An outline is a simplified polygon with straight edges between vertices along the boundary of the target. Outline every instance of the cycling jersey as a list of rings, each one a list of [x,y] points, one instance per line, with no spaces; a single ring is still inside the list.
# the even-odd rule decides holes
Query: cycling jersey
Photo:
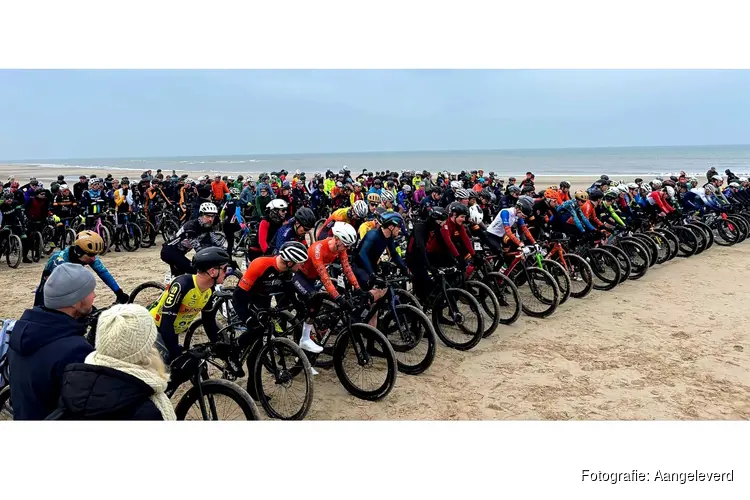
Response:
[[[330,232],[335,222],[343,222],[348,223],[355,226],[352,222],[349,217],[349,208],[341,208],[334,211],[326,221],[319,231],[317,237],[318,241],[327,238],[330,234]]]
[[[258,243],[263,254],[269,254],[274,250],[273,245],[278,230],[282,227],[282,223],[273,222],[267,217],[263,217],[259,225],[258,232]]]
[[[54,199],[52,206],[53,213],[61,218],[68,218],[74,215],[73,211],[77,206],[78,204],[72,194],[65,196],[59,193]]]
[[[149,311],[173,360],[182,351],[177,337],[187,331],[199,313],[201,314],[204,328],[210,340],[215,341],[215,319],[203,309],[209,303],[213,293],[211,288],[202,291],[198,288],[196,275],[185,274],[173,279],[169,286],[155,303],[148,307]]]
[[[312,279],[319,277],[329,295],[334,299],[338,298],[339,294],[330,277],[327,271],[327,266],[339,259],[345,275],[350,284],[355,288],[359,288],[358,282],[351,268],[346,250],[335,252],[330,249],[329,242],[330,238],[315,242],[311,245],[308,251],[309,258],[299,270],[306,277]]]
[[[238,288],[255,295],[261,295],[266,296],[277,289],[279,284],[279,279],[282,272],[277,266],[277,256],[264,256],[256,258],[252,261],[244,273],[238,284]]]
[[[519,218],[516,214],[516,208],[508,208],[500,211],[487,229],[489,233],[502,239],[507,243],[507,241],[513,242],[516,246],[520,246],[521,242],[513,230],[516,225],[523,233],[526,238],[534,245],[535,241],[528,228],[523,218]]]
[[[113,195],[117,213],[126,213],[130,211],[132,206],[134,202],[131,189],[121,188],[116,190]]]
[[[688,191],[682,195],[682,202],[683,206],[686,210],[694,212],[696,211],[703,212],[705,207],[699,195],[692,191]]]
[[[83,193],[82,198],[82,205],[85,211],[85,215],[90,216],[97,215],[102,213],[105,201],[102,197],[101,191],[88,190]]]
[[[562,222],[570,224],[572,222],[581,233],[585,232],[585,227],[593,231],[595,228],[589,221],[587,217],[583,217],[576,202],[570,200],[558,205],[555,209],[555,217],[561,217]]]
[[[406,271],[406,266],[396,250],[396,246],[393,238],[387,238],[379,228],[378,230],[370,231],[363,240],[359,251],[355,258],[356,264],[361,265],[367,273],[371,275],[375,273],[375,268],[384,251],[387,250],[393,262],[399,266],[402,270]]]
[[[164,245],[174,247],[179,250],[182,254],[186,254],[191,250],[199,251],[201,249],[213,246],[219,246],[218,242],[211,232],[213,228],[204,226],[197,220],[191,220],[187,222],[178,230],[173,239]]]
[[[453,258],[458,258],[462,255],[452,240],[460,240],[466,252],[474,256],[474,249],[465,226],[456,224],[451,218],[442,223],[438,232],[431,234],[427,244],[427,249],[428,253],[438,253],[444,247]]]
[[[280,227],[276,233],[274,243],[272,246],[275,251],[278,251],[285,242],[296,241],[304,244],[307,246],[305,235],[307,233],[303,233],[301,236],[297,234],[295,227],[296,222],[295,218],[290,218],[285,224]]]
[[[618,225],[625,228],[625,224],[619,216],[617,212],[612,204],[608,204],[606,201],[602,201],[599,206],[599,215],[600,219],[605,217],[610,218]]]
[[[595,208],[591,200],[587,200],[580,208],[585,218],[586,218],[596,227],[600,227],[604,224],[597,217]]]
[[[651,205],[656,205],[659,209],[661,211],[668,214],[676,210],[668,203],[665,193],[661,191],[652,191],[648,196],[648,200]]]
[[[361,224],[358,230],[360,240],[363,240],[368,232],[373,229],[377,226],[377,222],[373,218],[373,220],[366,221]]]

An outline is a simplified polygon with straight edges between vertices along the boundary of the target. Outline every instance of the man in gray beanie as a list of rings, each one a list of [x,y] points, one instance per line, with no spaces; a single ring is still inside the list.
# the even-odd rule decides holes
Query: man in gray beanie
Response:
[[[15,420],[42,420],[56,409],[61,389],[62,373],[69,363],[81,363],[93,349],[84,337],[86,324],[80,320],[91,312],[95,296],[96,281],[94,275],[84,266],[65,262],[56,268],[47,280],[44,290],[44,305],[27,309],[15,324],[10,339],[8,356],[11,375],[11,397]]]

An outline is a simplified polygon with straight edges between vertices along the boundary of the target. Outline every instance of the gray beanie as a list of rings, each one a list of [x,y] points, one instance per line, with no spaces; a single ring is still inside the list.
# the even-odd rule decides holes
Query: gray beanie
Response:
[[[93,292],[96,286],[96,281],[93,274],[87,270],[81,265],[69,263],[64,263],[54,269],[44,285],[43,296],[44,294],[44,306],[50,309],[58,309],[72,306],[86,297]]]

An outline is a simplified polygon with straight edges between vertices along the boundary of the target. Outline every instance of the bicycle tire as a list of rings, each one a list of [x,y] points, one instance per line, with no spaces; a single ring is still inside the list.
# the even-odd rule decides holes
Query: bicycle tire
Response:
[[[516,275],[516,279],[515,283],[519,290],[523,311],[526,315],[538,318],[544,318],[549,316],[554,313],[559,304],[560,293],[559,288],[555,279],[550,273],[541,268],[533,266],[525,267],[526,271],[520,270]],[[525,291],[527,287],[531,293],[534,303],[541,303],[545,308],[541,310],[533,310],[524,299]],[[537,280],[543,283],[553,291],[549,297],[543,295]],[[533,278],[534,284],[526,280],[527,275]]]
[[[695,254],[697,247],[697,240],[695,234],[688,228],[681,226],[676,226],[672,228],[672,230],[679,240],[679,249],[678,256],[685,257],[689,257]]]
[[[629,278],[631,271],[631,264],[629,259],[627,255],[623,250],[618,247],[614,245],[602,245],[601,249],[602,248],[610,252],[617,260],[621,270],[620,283],[624,282]]]
[[[686,224],[683,226],[688,228],[692,231],[696,238],[697,245],[695,255],[701,254],[707,247],[708,242],[706,237],[702,229],[696,225],[690,224]]]
[[[477,300],[480,306],[480,310],[483,314],[484,322],[483,338],[489,337],[493,333],[499,324],[500,308],[498,299],[490,287],[484,283],[474,280],[467,280],[465,283],[467,288],[474,288],[468,290]]]
[[[120,242],[127,252],[133,252],[141,248],[142,238],[141,228],[137,224],[131,223],[123,225],[120,235]],[[132,230],[132,237],[131,233]]]
[[[312,235],[314,241],[318,241],[317,236],[322,227],[324,226],[327,219],[320,219],[315,223]]]
[[[747,239],[749,229],[744,220],[734,215],[728,215],[726,219],[737,226],[738,226],[738,243],[740,243]]]
[[[663,228],[655,228],[653,231],[665,237],[670,250],[670,254],[668,260],[672,260],[676,257],[679,252],[679,238],[671,231],[667,229]]]
[[[142,283],[135,287],[129,296],[128,304],[135,303],[136,298],[145,290],[150,289],[158,289],[162,292],[166,290],[166,286],[162,283],[153,281]],[[149,307],[144,305],[147,309]]]
[[[601,248],[593,248],[589,250],[589,255],[585,259],[592,269],[593,288],[602,291],[608,291],[613,289],[621,282],[620,278],[622,273],[618,260],[613,254],[606,250]],[[611,273],[611,278],[608,274]]]
[[[73,245],[77,237],[76,232],[71,228],[66,228],[63,239],[62,244],[62,250]]]
[[[522,311],[520,298],[518,290],[516,286],[510,278],[503,274],[498,272],[490,272],[485,276],[484,280],[491,288],[498,301],[500,308],[500,314],[498,318],[499,323],[507,325],[514,323],[519,318]]]
[[[105,254],[110,251],[113,243],[111,234],[106,226],[102,225],[99,229],[100,233],[100,237],[101,237],[104,243],[104,248],[101,254]]]
[[[392,346],[381,332],[369,325],[361,323],[355,323],[350,326],[352,331],[357,330],[362,337],[368,351],[374,351],[376,342],[379,348],[377,354],[386,360],[386,376],[384,382],[374,390],[366,390],[359,387],[350,379],[344,366],[347,352],[354,350],[350,348],[351,340],[349,332],[340,332],[333,350],[333,356],[334,366],[337,376],[347,392],[360,399],[370,401],[376,401],[385,398],[392,390],[397,379],[398,367],[397,359]],[[376,357],[370,354],[371,359]]]
[[[567,271],[571,281],[570,294],[573,298],[580,299],[588,296],[593,288],[593,271],[588,262],[579,255],[566,253],[564,255],[567,267]],[[582,284],[584,285],[581,287],[577,285]]]
[[[201,382],[201,388],[204,398],[216,395],[226,396],[234,402],[240,409],[246,420],[260,420],[260,415],[256,405],[245,390],[238,385],[227,380],[217,379],[210,379]],[[175,413],[178,420],[186,420],[187,414],[191,407],[198,402],[198,392],[197,388],[193,386],[181,397],[175,408]]]
[[[400,336],[398,326],[394,320],[392,312],[389,308],[378,322],[377,329],[384,334],[393,348],[397,359],[398,370],[408,375],[417,375],[426,371],[432,364],[435,358],[437,349],[437,335],[429,318],[418,308],[409,304],[400,304],[395,306],[401,325],[406,324],[408,329],[410,325],[416,325],[419,330],[412,338],[404,339]],[[407,353],[413,353],[419,346],[424,346],[424,354],[415,362],[410,362]],[[402,315],[410,317],[405,319]],[[410,328],[408,333],[413,333]]]
[[[707,245],[706,250],[712,247],[714,243],[714,236],[709,226],[701,221],[695,220],[690,223],[702,229],[706,237],[707,241]]]
[[[656,265],[659,259],[659,249],[655,241],[649,235],[642,233],[634,233],[631,237],[643,245],[649,253],[649,267]]]
[[[724,219],[719,218],[712,223],[712,231],[716,244],[723,247],[732,246],[738,242],[738,228],[732,225]]]
[[[44,255],[50,255],[55,249],[56,244],[55,240],[56,226],[47,224],[42,231],[43,246],[44,250]]]
[[[152,246],[151,237],[153,234],[155,239],[155,230],[153,224],[147,220],[143,220],[138,224],[141,228],[141,232],[142,236],[141,247],[144,248],[148,248]]]
[[[110,234],[112,241],[110,246],[114,246],[114,236],[116,233],[116,228],[113,222],[106,220],[108,221],[103,221],[102,224],[106,227]]]
[[[175,221],[171,219],[167,219],[162,221],[161,234],[164,240],[164,244],[172,240],[179,229],[179,225]]]
[[[543,268],[554,277],[559,289],[560,295],[559,304],[565,303],[571,295],[571,280],[566,270],[559,262],[549,259],[543,259],[542,262]]]
[[[655,263],[661,265],[669,260],[671,250],[667,238],[663,235],[653,231],[641,233],[653,242],[653,246],[656,250],[656,256]]]
[[[44,249],[43,238],[41,232],[37,231],[33,231],[30,236],[29,240],[31,258],[33,262],[38,263],[44,253]]]
[[[313,402],[314,394],[313,377],[310,363],[304,351],[297,345],[287,338],[272,338],[270,343],[266,343],[257,354],[254,363],[252,380],[255,386],[255,392],[262,407],[269,417],[281,420],[302,420],[308,414]],[[302,366],[295,365],[299,370],[290,369],[285,375],[294,380],[299,380],[301,375],[304,379],[305,393],[299,408],[290,415],[280,413],[274,406],[275,402],[291,400],[287,397],[281,397],[274,394],[270,396],[263,388],[262,378],[265,370],[269,370],[270,360],[268,356],[270,349],[284,349],[290,351],[296,365],[301,362]],[[276,380],[274,385],[286,388],[290,386],[288,377],[283,377],[281,381]]]
[[[440,293],[436,298],[432,306],[432,322],[436,333],[441,340],[446,346],[459,350],[469,350],[476,346],[483,339],[484,329],[484,323],[483,318],[478,301],[466,290],[455,288],[447,288],[446,294]],[[470,331],[466,331],[464,318],[467,314],[459,312],[459,321],[440,315],[444,307],[448,311],[447,295],[451,295],[458,306],[458,301],[462,301],[469,306],[471,316],[476,318],[478,324]],[[449,338],[443,328],[443,325],[449,325],[453,326],[458,325],[458,327],[468,338],[465,342],[455,341]]]
[[[9,234],[6,242],[6,246],[5,251],[6,261],[9,267],[14,268],[18,268],[21,262],[22,258],[22,243],[21,238],[17,235],[13,234]],[[16,257],[12,257],[12,252],[15,252]]]
[[[400,288],[393,289],[393,291],[397,297],[400,304],[403,305],[411,305],[421,310],[422,306],[419,300],[415,295],[408,291]]]
[[[624,239],[619,242],[621,251],[625,252],[631,264],[631,271],[628,279],[633,280],[641,279],[649,270],[650,260],[649,250],[639,241],[634,239]]]

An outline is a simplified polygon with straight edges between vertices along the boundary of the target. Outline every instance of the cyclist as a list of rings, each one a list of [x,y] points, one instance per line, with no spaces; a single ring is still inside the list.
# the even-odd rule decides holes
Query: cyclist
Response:
[[[487,241],[498,256],[504,255],[506,247],[510,247],[511,244],[518,248],[524,247],[524,244],[514,232],[514,228],[519,228],[527,241],[532,244],[536,243],[527,226],[524,219],[532,215],[533,200],[527,196],[521,196],[518,200],[513,208],[506,208],[501,211],[487,228]]]
[[[625,227],[625,223],[621,219],[614,206],[619,195],[619,191],[615,188],[610,188],[603,196],[602,202],[600,204],[597,208],[597,215],[600,220],[615,226]]]
[[[362,241],[367,233],[373,229],[379,227],[379,222],[380,218],[383,214],[388,213],[382,206],[377,206],[375,214],[361,224],[358,229],[359,240]]]
[[[26,253],[28,246],[27,240],[26,219],[23,209],[23,203],[19,204],[15,195],[9,188],[5,188],[2,194],[2,203],[0,203],[0,223],[3,228],[10,228],[11,232],[21,238],[22,242],[22,249],[24,253],[23,261],[27,263],[31,262]]]
[[[580,190],[575,192],[575,198],[583,215],[592,225],[598,229],[604,227],[608,229],[614,229],[614,226],[608,223],[604,223],[596,216],[596,208],[603,198],[603,193],[598,190],[593,190],[590,195],[587,191]]]
[[[317,240],[322,240],[327,238],[331,235],[333,226],[338,222],[343,222],[356,228],[371,213],[367,203],[362,200],[358,200],[352,207],[339,209],[333,212],[329,218],[325,222],[319,231],[317,236]],[[382,192],[387,194],[387,191]]]
[[[127,179],[122,179],[121,188],[114,191],[113,196],[115,207],[115,224],[116,228],[114,237],[115,249],[116,252],[120,252],[120,241],[123,229],[123,223],[131,212],[134,204],[133,193],[130,189],[130,181]]]
[[[402,216],[396,212],[387,212],[379,217],[379,228],[368,232],[362,241],[358,252],[354,258],[352,268],[361,288],[367,289],[370,278],[375,272],[379,261],[384,251],[387,251],[392,261],[408,276],[408,268],[397,252],[394,239],[398,237],[404,222]]]
[[[89,180],[89,189],[83,192],[81,202],[81,207],[83,208],[85,217],[85,228],[93,228],[95,223],[96,219],[100,217],[105,207],[105,201],[103,196],[101,179],[97,178],[93,178]]]
[[[270,201],[267,205],[265,210],[267,215],[262,218],[258,230],[258,244],[263,255],[270,255],[274,249],[273,246],[277,231],[281,228],[285,221],[288,210],[288,203],[281,199],[277,198]]]
[[[82,265],[88,265],[114,293],[118,303],[125,303],[129,302],[129,297],[121,288],[97,255],[104,251],[104,242],[98,234],[89,230],[79,232],[73,245],[51,255],[44,268],[41,279],[36,291],[34,305],[39,306],[44,304],[43,288],[48,278],[57,267],[67,262]]]
[[[457,202],[453,202],[447,208],[448,217],[437,232],[428,240],[426,249],[429,260],[435,267],[457,265],[459,269],[463,270],[467,267],[467,263],[474,255],[474,250],[468,233],[464,224],[469,217],[469,210],[467,206]]]
[[[408,184],[404,184],[401,190],[398,194],[397,200],[398,204],[398,208],[399,212],[404,213],[408,213],[411,205],[411,193],[412,187]]]
[[[501,197],[500,204],[501,209],[511,208],[516,206],[518,200],[521,194],[521,189],[516,185],[512,184],[507,187],[505,196]]]
[[[560,205],[566,201],[570,201],[571,199],[569,191],[571,187],[570,183],[567,181],[561,181],[559,185],[560,189],[557,191],[558,197],[558,202]]]
[[[288,220],[277,232],[273,246],[274,250],[279,249],[286,243],[294,241],[299,242],[306,246],[306,234],[314,227],[316,220],[314,213],[310,208],[302,207],[296,212],[294,217]]]
[[[174,278],[155,304],[149,310],[155,322],[163,343],[168,351],[167,363],[182,353],[182,348],[177,337],[184,334],[199,313],[203,322],[203,326],[210,341],[216,342],[216,325],[213,311],[205,310],[212,296],[214,287],[223,283],[231,258],[227,251],[217,246],[200,249],[193,257],[191,267],[195,268],[196,274],[184,274]]]
[[[442,194],[441,188],[437,186],[433,186],[429,191],[427,195],[423,198],[420,204],[420,211],[423,218],[428,217],[431,210],[434,207],[440,206],[440,202]]]
[[[367,201],[369,209],[370,214],[368,215],[371,217],[375,215],[377,208],[381,206],[381,198],[379,194],[375,193],[369,193],[367,196]]]
[[[222,221],[222,229],[226,237],[227,243],[227,251],[231,256],[234,246],[235,232],[241,229],[245,229],[246,225],[242,213],[242,208],[238,199],[240,193],[239,189],[232,187],[220,214],[220,218]]]
[[[56,225],[55,242],[60,242],[63,236],[65,227],[62,221],[72,219],[75,215],[78,204],[69,187],[67,184],[62,184],[57,195],[54,198],[52,205],[53,219]]]
[[[213,223],[218,211],[215,205],[209,201],[200,205],[198,219],[186,222],[177,232],[172,240],[163,244],[160,255],[162,261],[169,265],[173,276],[178,276],[184,274],[191,274],[195,272],[190,260],[185,256],[189,251],[194,250],[198,251],[207,247],[218,246],[216,241],[212,234]]]
[[[172,204],[162,189],[161,179],[155,178],[151,182],[151,184],[145,192],[144,207],[144,212],[148,220],[152,225],[154,229],[149,236],[150,240],[149,241],[150,245],[154,245],[157,233],[157,223],[156,218],[162,211],[163,203],[170,205]]]

